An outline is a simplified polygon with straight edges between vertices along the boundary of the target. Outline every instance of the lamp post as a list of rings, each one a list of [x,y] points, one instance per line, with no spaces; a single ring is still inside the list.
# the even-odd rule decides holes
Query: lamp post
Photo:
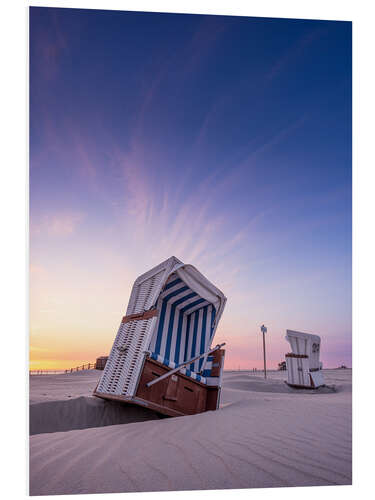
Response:
[[[264,324],[261,327],[261,331],[263,335],[263,345],[264,363],[264,376],[265,380],[267,378],[266,365],[266,356],[265,339],[265,334],[267,331],[267,329]]]

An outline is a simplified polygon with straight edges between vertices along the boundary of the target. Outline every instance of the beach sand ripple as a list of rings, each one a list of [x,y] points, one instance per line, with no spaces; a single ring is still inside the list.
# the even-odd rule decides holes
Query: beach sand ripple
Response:
[[[284,383],[285,373],[271,372],[267,381],[252,372],[225,372],[221,408],[217,411],[184,417],[160,419],[153,415],[147,421],[147,410],[103,402],[90,396],[99,376],[98,372],[82,373],[79,383],[79,374],[31,377],[31,428],[34,433],[41,432],[30,437],[30,495],[240,488],[351,484],[351,370],[324,370],[328,385],[335,386],[337,392],[292,390]],[[68,393],[74,393],[75,398],[69,401]]]

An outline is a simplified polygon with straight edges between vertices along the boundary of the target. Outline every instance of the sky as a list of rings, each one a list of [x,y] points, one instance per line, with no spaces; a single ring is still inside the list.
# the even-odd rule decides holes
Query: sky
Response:
[[[225,369],[260,369],[263,362],[261,324],[268,326],[266,342],[268,366],[274,369],[290,349],[285,339],[286,328],[313,333],[322,337],[321,358],[325,367],[351,366],[351,206],[352,202],[351,149],[351,22],[342,22],[46,8],[30,8],[30,369],[64,369],[91,362],[110,350],[136,277],[172,255],[195,266],[224,293],[228,301],[214,341],[227,343]]]

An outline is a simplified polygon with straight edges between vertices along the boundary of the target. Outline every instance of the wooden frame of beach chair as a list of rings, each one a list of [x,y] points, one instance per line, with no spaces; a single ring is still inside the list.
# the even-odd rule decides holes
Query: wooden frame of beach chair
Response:
[[[302,332],[287,330],[286,340],[288,341],[293,352],[285,354],[288,377],[287,384],[292,387],[314,389],[319,387],[325,385],[324,378],[322,372],[322,363],[319,361],[321,340],[319,336]]]
[[[194,267],[183,263],[175,257],[171,257],[138,278],[133,286],[126,314],[122,320],[110,354],[102,375],[94,392],[97,397],[139,405],[169,416],[187,415],[217,409],[219,404],[225,351],[221,348],[223,344],[212,349],[211,345],[226,302],[225,296]]]

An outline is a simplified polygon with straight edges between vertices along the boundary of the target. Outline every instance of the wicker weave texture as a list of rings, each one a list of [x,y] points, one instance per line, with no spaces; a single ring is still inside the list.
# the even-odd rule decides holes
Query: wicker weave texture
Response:
[[[118,395],[134,396],[145,353],[148,348],[157,319],[157,316],[144,320],[137,320],[126,323],[121,323],[114,343],[102,376],[97,387],[97,392]],[[172,257],[141,276],[135,282],[131,294],[126,315],[141,313],[150,309],[154,304],[166,279],[172,271],[182,263],[178,259]]]

